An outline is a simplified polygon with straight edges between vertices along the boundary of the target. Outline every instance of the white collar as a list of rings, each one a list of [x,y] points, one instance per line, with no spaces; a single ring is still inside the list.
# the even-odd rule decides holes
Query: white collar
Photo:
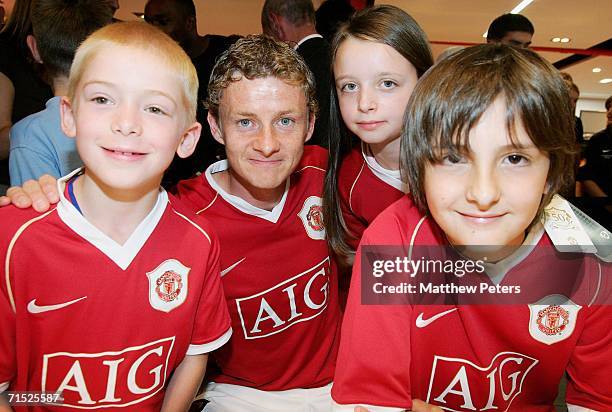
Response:
[[[148,214],[139,224],[124,244],[120,245],[89,222],[64,195],[65,187],[68,180],[84,169],[80,168],[57,180],[57,184],[60,200],[57,209],[59,217],[68,227],[103,253],[123,270],[128,267],[139,252],[154,230],[162,217],[168,203],[168,196],[165,190],[161,187],[156,203]]]
[[[361,152],[368,167],[374,174],[377,177],[382,181],[404,193],[408,193],[408,185],[401,180],[401,175],[400,170],[390,170],[385,168],[378,163],[371,151],[370,147],[366,144],[362,142]]]
[[[317,33],[313,33],[315,34],[311,34],[303,38],[298,42],[297,43],[294,48],[294,49],[298,50],[297,49],[301,44],[310,39],[317,38],[323,38],[323,36]]]
[[[529,256],[541,239],[544,233],[544,228],[541,223],[537,223],[530,229],[521,246],[508,256],[497,262],[493,263],[483,263],[487,274],[491,280],[492,283],[497,284],[501,283],[508,272],[522,262],[526,258]]]
[[[212,175],[221,172],[228,170],[229,164],[227,160],[221,160],[209,166],[205,172],[205,178],[213,189],[218,192],[221,197],[231,205],[242,212],[268,221],[275,224],[279,219],[286,201],[290,185],[290,178],[287,179],[283,195],[279,203],[270,211],[252,205],[242,198],[231,194],[224,190],[215,180]]]

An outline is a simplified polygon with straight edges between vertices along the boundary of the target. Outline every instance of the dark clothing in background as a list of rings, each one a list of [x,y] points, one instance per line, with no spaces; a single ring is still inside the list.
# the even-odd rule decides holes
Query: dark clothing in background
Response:
[[[335,33],[340,25],[344,22],[348,21],[350,17],[354,14],[355,10],[348,0],[325,0],[316,11],[316,31],[324,37],[329,42],[331,42]]]
[[[215,141],[211,133],[207,120],[208,111],[204,108],[204,103],[208,96],[208,84],[214,65],[221,54],[241,37],[236,35],[229,36],[213,35],[205,35],[209,43],[203,53],[192,59],[198,75],[199,85],[198,94],[197,121],[202,124],[202,131],[200,139],[193,154],[184,160],[176,156],[164,176],[162,185],[167,188],[175,185],[179,181],[192,177],[198,172],[202,172],[211,164],[224,157],[224,147]]]
[[[305,61],[314,76],[316,84],[316,95],[319,106],[314,132],[307,144],[313,144],[328,148],[329,113],[331,79],[331,52],[330,47],[326,40],[316,36],[305,41],[298,46],[297,51]]]
[[[19,45],[15,39],[6,32],[0,33],[0,72],[10,79],[14,88],[14,96],[11,119],[13,124],[27,116],[45,109],[46,102],[54,96],[51,87],[43,81],[39,73],[35,70],[35,66],[30,62],[29,51]],[[8,158],[0,162],[0,184],[9,185]]]
[[[600,188],[610,197],[612,196],[612,125],[608,125],[607,128],[593,135],[587,143],[584,156],[587,164],[580,170],[579,176],[579,180],[592,180],[597,183]]]
[[[581,145],[585,143],[584,136],[583,138],[584,133],[583,129],[583,125],[580,117],[575,117],[575,131],[576,139],[577,143]]]
[[[579,197],[575,199],[576,205],[596,221],[609,230],[612,230],[612,125],[609,125],[607,128],[593,135],[586,143],[586,148],[584,152],[584,157],[586,161],[586,165],[580,168],[578,172],[578,180],[582,181],[589,180],[593,181],[606,193],[607,197]]]

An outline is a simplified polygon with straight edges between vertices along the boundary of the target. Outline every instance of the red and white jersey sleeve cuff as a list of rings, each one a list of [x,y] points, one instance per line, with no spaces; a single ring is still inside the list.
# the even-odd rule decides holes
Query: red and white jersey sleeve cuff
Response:
[[[592,409],[576,405],[568,404],[567,405],[568,412],[598,412]]]
[[[204,344],[197,345],[193,344],[189,345],[187,350],[186,355],[198,355],[208,353],[213,351],[219,348],[229,341],[232,334],[232,328],[230,327],[225,333],[214,341]]]
[[[403,412],[407,410],[403,408],[387,407],[377,406],[365,404],[348,404],[344,405],[339,404],[334,401],[333,404],[333,412],[353,412],[355,407],[360,406],[366,408],[370,412]]]
[[[0,393],[2,393],[6,391],[8,389],[10,382],[3,382],[5,383],[0,383]]]

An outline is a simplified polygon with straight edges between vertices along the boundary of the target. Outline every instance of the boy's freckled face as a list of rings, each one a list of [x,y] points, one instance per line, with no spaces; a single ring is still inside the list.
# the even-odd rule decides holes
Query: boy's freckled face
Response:
[[[107,185],[125,187],[133,187],[145,182],[159,179],[172,160],[186,129],[186,110],[183,103],[182,82],[158,56],[135,48],[125,47],[104,47],[96,52],[92,60],[88,62],[71,104],[63,102],[63,123],[66,134],[76,136],[78,151],[89,172],[93,173]]]
[[[506,127],[506,104],[500,97],[485,111],[478,123],[469,133],[470,152],[457,159],[446,157],[441,163],[425,166],[425,189],[428,206],[432,216],[446,234],[450,242],[455,245],[496,245],[513,246],[522,244],[526,230],[536,216],[546,185],[550,161],[548,156],[535,147],[521,123],[516,123],[515,140],[521,148],[513,147]]]

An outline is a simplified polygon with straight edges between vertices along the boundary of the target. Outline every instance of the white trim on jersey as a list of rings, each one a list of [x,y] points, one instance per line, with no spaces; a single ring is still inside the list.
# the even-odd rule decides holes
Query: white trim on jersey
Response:
[[[522,245],[511,254],[503,259],[495,263],[484,262],[485,270],[491,281],[493,283],[497,285],[501,283],[508,272],[519,264],[531,254],[541,239],[545,231],[541,224],[537,223],[530,230],[522,244]]]
[[[210,244],[212,244],[211,238],[210,237],[206,231],[197,224],[190,219],[184,215],[173,209],[172,208],[172,212],[173,212],[177,215],[185,220],[193,226],[199,231],[206,237]]]
[[[168,204],[168,196],[165,190],[161,187],[156,203],[150,212],[140,223],[124,244],[120,245],[89,222],[85,218],[64,195],[64,189],[67,181],[82,169],[77,169],[68,175],[59,179],[57,183],[60,196],[60,201],[57,207],[58,214],[60,218],[68,227],[103,253],[123,270],[127,268],[135,258],[158,224]]]
[[[494,263],[484,262],[485,271],[493,284],[500,284],[508,272],[529,256],[541,239],[545,231],[542,224],[536,223],[530,230],[522,244],[516,251],[499,261]],[[411,258],[414,242],[420,228],[426,217],[422,217],[419,221],[414,230],[410,241],[409,258]]]
[[[6,391],[9,387],[10,382],[3,382],[5,383],[0,383],[0,393],[2,393]]]
[[[366,163],[362,164],[358,174],[357,175],[352,184],[349,193],[349,197],[348,201],[351,212],[355,213],[353,209],[352,202],[352,197],[353,191],[364,169],[365,164]]]
[[[211,342],[204,344],[190,344],[187,350],[186,355],[199,355],[211,352],[219,348],[229,341],[232,334],[232,329],[230,326],[227,331],[221,336],[215,340]]]
[[[403,412],[407,410],[405,408],[387,407],[378,406],[366,404],[339,404],[333,401],[332,410],[334,412],[353,412],[356,407],[360,406],[367,409],[370,412]]]
[[[330,412],[332,404],[331,391],[331,383],[321,387],[311,388],[298,388],[279,391],[267,391],[245,386],[221,383],[209,382],[206,387],[202,397],[210,402],[204,407],[203,412],[218,412],[222,411],[241,412],[278,412],[295,411]]]
[[[326,169],[311,165],[307,165],[297,170],[293,173],[298,173],[308,169],[313,169],[321,171],[325,173],[326,171]]]
[[[566,406],[567,406],[568,412],[598,412],[592,409],[591,409],[576,405],[573,405],[568,403]]]
[[[256,207],[239,197],[226,192],[215,180],[212,175],[221,172],[228,170],[229,164],[227,160],[221,160],[209,166],[205,172],[205,177],[210,185],[220,196],[234,207],[242,212],[252,216],[259,217],[272,223],[276,223],[280,217],[281,214],[288,195],[290,180],[287,179],[283,195],[279,203],[270,211]]]
[[[216,192],[214,197],[212,201],[207,205],[203,208],[197,211],[196,214],[198,214],[198,215],[205,211],[213,205],[218,198],[220,193]]]
[[[602,272],[601,263],[598,259],[597,263],[598,267],[598,274],[597,287],[590,302],[586,305],[589,307],[592,306],[595,302],[598,296],[600,295],[602,278]]]
[[[409,189],[407,183],[402,182],[400,170],[390,170],[383,167],[379,164],[373,155],[369,146],[362,142],[362,154],[367,165],[374,175],[384,182],[398,190],[404,193],[408,193]]]

